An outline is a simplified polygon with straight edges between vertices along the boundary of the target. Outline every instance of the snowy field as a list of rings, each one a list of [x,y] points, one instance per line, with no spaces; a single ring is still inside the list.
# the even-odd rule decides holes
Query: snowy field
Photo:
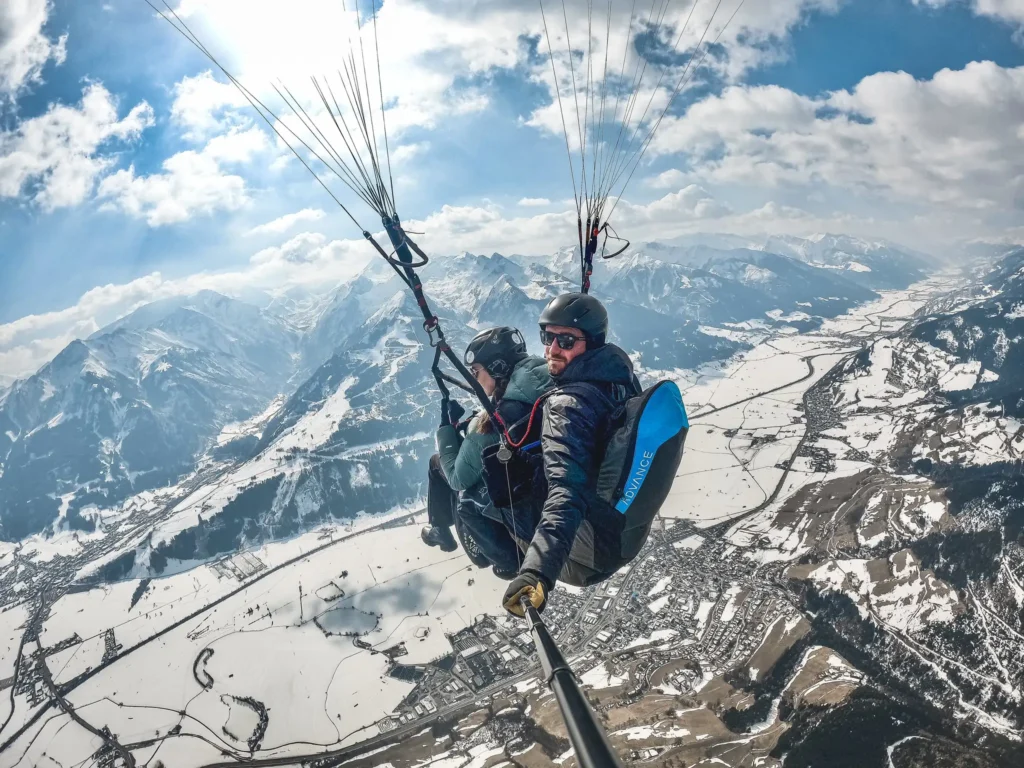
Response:
[[[504,583],[470,565],[461,553],[449,554],[421,545],[417,523],[346,539],[247,586],[222,575],[213,563],[152,582],[133,609],[129,607],[137,580],[65,596],[54,607],[41,635],[46,646],[77,634],[84,642],[47,659],[56,679],[63,681],[99,663],[103,654],[104,627],[113,626],[117,644],[127,648],[165,631],[76,688],[67,698],[85,720],[107,723],[124,744],[181,730],[144,759],[158,758],[168,765],[178,765],[187,753],[187,765],[218,758],[221,749],[247,752],[246,742],[258,720],[237,702],[249,698],[265,705],[269,718],[260,753],[268,757],[363,740],[378,733],[376,723],[393,711],[413,686],[386,675],[388,657],[376,652],[404,643],[407,651],[400,663],[412,665],[431,661],[452,651],[445,635],[463,628],[483,613],[498,615]],[[43,751],[52,756],[89,754],[95,747],[92,735],[60,716],[42,721],[18,742],[16,766],[38,765]],[[324,543],[325,531],[270,545],[253,551],[272,568]],[[189,614],[240,587],[240,591],[193,618]],[[3,615],[3,629],[21,620],[13,611]]]
[[[661,516],[691,520],[699,527],[709,527],[751,511],[768,500],[783,476],[786,464],[799,445],[805,430],[802,409],[802,395],[837,363],[874,333],[899,330],[932,294],[946,286],[949,279],[934,278],[907,290],[884,292],[880,299],[826,322],[816,332],[805,334],[782,334],[766,340],[724,362],[710,364],[693,373],[682,372],[681,386],[691,423],[681,468]],[[796,472],[777,497],[782,500],[808,481],[806,473]]]

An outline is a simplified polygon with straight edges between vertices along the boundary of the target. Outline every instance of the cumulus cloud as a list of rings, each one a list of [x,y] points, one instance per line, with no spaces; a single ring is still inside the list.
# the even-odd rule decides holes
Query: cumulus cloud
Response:
[[[227,171],[226,166],[248,163],[255,155],[270,147],[265,133],[255,127],[247,130],[236,130],[213,138],[200,151],[190,150],[177,153],[162,163],[163,172],[142,176],[136,175],[134,166],[118,171],[102,179],[97,194],[98,198],[106,201],[104,208],[122,211],[135,218],[145,219],[149,226],[154,227],[183,222],[198,214],[208,215],[220,210],[235,211],[250,203],[245,181],[241,176]]]
[[[253,235],[281,234],[290,229],[298,223],[316,221],[322,219],[326,214],[322,209],[307,208],[300,211],[282,216],[274,220],[253,228],[246,234]]]
[[[543,207],[551,205],[551,201],[546,198],[538,198],[524,197],[518,201],[517,205],[524,207]]]
[[[395,137],[412,127],[434,129],[455,116],[484,110],[488,105],[487,77],[495,71],[519,69],[549,88],[551,101],[528,118],[528,123],[561,133],[550,66],[528,41],[544,38],[544,22],[538,6],[489,0],[472,3],[391,0],[380,7],[372,24],[362,18],[362,55],[375,66],[378,56],[376,40],[380,40],[380,81],[373,65],[368,70],[370,97],[376,106],[382,89],[387,107],[387,127]],[[228,64],[233,73],[271,106],[282,104],[269,85],[279,80],[293,89],[296,97],[307,109],[319,103],[308,87],[309,72],[336,72],[339,54],[353,47],[358,33],[354,2],[347,9],[332,0],[296,0],[286,5],[270,0],[180,0],[176,12],[200,33],[204,43]],[[709,26],[707,42],[717,38],[716,53],[705,62],[733,81],[756,65],[784,56],[786,35],[812,11],[833,11],[840,0],[776,0],[740,5],[740,0],[726,0],[721,4],[699,4],[688,24],[689,6],[666,6],[658,45],[681,53],[694,49]],[[629,2],[614,2],[606,52],[605,34],[587,34],[590,3],[585,0],[566,0],[568,29],[550,23],[562,92],[571,93],[567,53],[562,59],[566,32],[578,53],[591,50],[594,62],[607,58],[628,73],[635,60],[633,46],[651,11]],[[181,87],[182,113],[195,124],[215,120],[216,111],[235,99],[203,76]],[[666,103],[676,79],[670,76],[658,85],[656,74],[641,95],[640,106],[653,96],[655,108]],[[684,71],[684,57],[677,56],[674,72]]]
[[[502,208],[494,203],[480,206],[445,206],[422,221],[409,222],[409,228],[427,233],[417,239],[431,253],[450,253],[463,251],[532,254],[550,253],[560,247],[575,243],[577,236],[577,214],[574,208],[526,216],[506,216]],[[614,209],[612,216],[614,229],[633,240],[666,238],[691,231],[696,227],[714,228],[727,225],[731,208],[698,185],[690,185],[646,204],[633,204],[623,200]]]
[[[974,13],[978,15],[998,19],[1017,27],[1017,39],[1024,44],[1024,0],[970,0],[970,4]],[[950,4],[956,0],[912,0],[917,5],[926,5],[932,7],[942,7]]]
[[[646,184],[655,189],[671,189],[678,188],[688,180],[688,176],[682,171],[678,169],[669,169],[661,173],[645,180]]]
[[[199,140],[212,134],[225,132],[236,124],[237,120],[232,111],[246,108],[249,104],[234,85],[216,80],[211,71],[207,70],[198,75],[191,77],[186,76],[175,85],[171,112],[172,120],[184,128],[184,138],[192,140]]]
[[[90,84],[85,90],[78,106],[54,104],[42,115],[21,122],[15,129],[0,133],[0,198],[12,198],[27,194],[46,211],[79,204],[89,196],[97,178],[113,164],[113,158],[101,152],[111,142],[136,140],[145,128],[153,124],[153,111],[145,101],[138,104],[124,117],[119,119],[116,101],[101,84]]]
[[[5,0],[0,6],[0,107],[6,101],[14,100],[23,89],[31,84],[40,82],[42,69],[51,60],[60,65],[65,61],[67,36],[63,35],[55,40],[48,37],[43,30],[53,6],[49,0]]]
[[[975,62],[960,70],[942,70],[927,80],[917,80],[905,73],[879,73],[864,78],[852,91],[839,91],[814,100],[776,86],[734,86],[694,104],[683,116],[666,120],[655,139],[652,152],[688,154],[694,174],[716,183],[766,186],[823,184],[878,198],[972,209],[1013,210],[1024,191],[1024,66],[1009,70],[990,62]]]
[[[432,144],[425,142],[419,142],[404,144],[392,148],[390,153],[391,167],[397,167],[407,163],[419,156],[424,154],[430,150]]]

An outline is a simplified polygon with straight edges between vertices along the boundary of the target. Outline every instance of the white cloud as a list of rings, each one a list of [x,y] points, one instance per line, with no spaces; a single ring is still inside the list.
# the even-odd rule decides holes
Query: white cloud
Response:
[[[316,221],[323,218],[326,214],[323,210],[307,208],[300,211],[282,216],[274,220],[253,228],[246,234],[253,235],[281,234],[290,229],[298,223]]]
[[[4,0],[0,5],[0,107],[6,101],[15,99],[22,90],[29,85],[40,81],[42,70],[46,63],[52,60],[60,66],[66,58],[66,34],[54,41],[44,34],[43,28],[53,7],[49,0]]]
[[[137,105],[124,118],[118,119],[117,102],[101,84],[91,84],[85,88],[81,102],[77,107],[54,104],[42,115],[21,122],[15,129],[0,133],[0,198],[20,197],[25,191],[38,204],[48,211],[81,203],[91,193],[97,177],[108,169],[115,160],[100,153],[106,144],[115,140],[126,141],[138,138],[142,131],[153,124],[153,111],[145,101]]]
[[[431,147],[430,142],[419,142],[415,143],[403,144],[392,148],[390,154],[391,164],[392,168],[400,166],[429,151]],[[387,169],[384,169],[385,174]]]
[[[240,80],[279,114],[287,111],[269,84],[282,81],[312,114],[320,105],[308,83],[309,73],[337,72],[339,59],[350,51],[367,61],[369,101],[377,108],[382,89],[387,106],[387,128],[393,140],[412,127],[433,130],[464,114],[478,112],[489,105],[487,78],[493,71],[525,68],[554,95],[547,58],[533,59],[526,41],[544,34],[541,10],[535,5],[486,0],[469,4],[428,2],[424,0],[391,0],[380,7],[375,23],[363,19],[361,38],[356,31],[355,13],[332,0],[296,0],[285,5],[271,0],[180,0],[177,12]],[[722,32],[714,65],[732,80],[759,63],[783,57],[785,36],[812,10],[834,11],[840,0],[776,0],[745,4],[728,28],[722,29],[739,5],[739,0],[725,0],[723,4],[700,3],[675,48],[680,51],[696,45],[710,22],[710,40]],[[594,62],[603,61],[606,52],[616,72],[621,59],[627,72],[633,63],[632,43],[650,11],[627,0],[612,3],[612,26],[607,53],[604,34],[595,34],[587,44],[588,0],[566,0],[571,36],[576,49],[591,49]],[[184,82],[180,91],[182,120],[200,126],[216,120],[217,110],[238,102],[206,75]],[[672,75],[659,84],[652,66],[638,104],[654,96],[654,114],[667,100],[675,79]],[[690,6],[666,7],[662,37],[668,47],[677,41],[670,32],[682,28]],[[526,122],[561,134],[561,124],[554,98]],[[550,24],[555,52],[563,50],[564,33]],[[570,91],[568,67],[560,65],[559,81],[566,97]],[[380,83],[375,75],[379,41]],[[347,111],[337,82],[337,97]],[[597,21],[605,16],[603,5]]]
[[[1001,20],[1017,27],[1018,35],[1024,35],[1024,0],[970,0],[971,7],[975,14]],[[917,5],[926,5],[932,7],[942,7],[961,0],[912,0]],[[1024,42],[1023,37],[1020,42]]]
[[[736,86],[694,104],[684,116],[665,121],[651,151],[688,154],[695,176],[720,184],[773,186],[825,184],[874,201],[900,201],[972,210],[1012,212],[1024,193],[1024,67],[1009,70],[990,62],[975,62],[960,70],[942,70],[929,80],[917,80],[905,73],[879,73],[864,78],[852,91],[839,91],[815,100],[776,86]]]
[[[269,148],[269,143],[264,132],[255,127],[243,131],[237,130],[212,138],[201,151],[189,150],[177,153],[163,162],[163,172],[144,176],[137,176],[134,167],[123,169],[104,178],[99,186],[97,197],[107,201],[104,208],[119,209],[136,218],[144,218],[149,226],[156,227],[186,221],[196,214],[208,215],[219,210],[238,210],[249,203],[245,180],[240,176],[226,171],[224,166],[248,163],[257,154]]]
[[[543,207],[551,205],[551,201],[546,198],[540,198],[524,197],[518,201],[517,205],[524,207]]]
[[[229,83],[216,80],[211,71],[207,70],[193,77],[185,77],[174,86],[175,97],[171,109],[171,118],[185,129],[184,135],[186,139],[198,140],[215,133],[224,132],[238,123],[231,111],[249,107],[248,103],[235,86]]]
[[[463,251],[532,254],[550,253],[560,247],[575,243],[577,235],[576,212],[574,208],[529,216],[506,217],[498,205],[489,204],[481,206],[447,206],[423,220],[407,222],[410,229],[427,233],[416,239],[430,253],[451,253]],[[614,210],[612,225],[622,236],[635,241],[668,238],[701,227],[713,229],[720,226],[728,232],[730,208],[697,185],[692,185],[670,193],[645,205],[632,204],[624,200]]]
[[[646,179],[646,184],[655,189],[666,189],[679,188],[681,184],[685,184],[689,178],[687,174],[678,169],[669,169],[659,174]]]

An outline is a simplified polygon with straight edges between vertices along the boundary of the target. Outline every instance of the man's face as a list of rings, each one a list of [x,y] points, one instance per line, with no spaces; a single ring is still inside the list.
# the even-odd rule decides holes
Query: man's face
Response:
[[[587,348],[585,337],[579,329],[569,327],[553,325],[547,325],[542,332],[546,332],[548,342],[545,347],[545,357],[547,361],[549,372],[552,376],[559,376],[571,361],[585,352]],[[563,349],[559,341],[559,336],[564,344],[568,336],[572,336],[574,340],[573,346],[569,349]]]

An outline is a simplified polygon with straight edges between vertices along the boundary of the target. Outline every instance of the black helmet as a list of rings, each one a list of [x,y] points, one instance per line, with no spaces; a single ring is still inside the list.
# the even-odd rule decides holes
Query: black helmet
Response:
[[[475,336],[468,345],[464,357],[465,365],[479,364],[484,367],[492,377],[505,379],[509,378],[515,365],[527,357],[527,348],[523,336],[517,329],[510,327],[497,327],[483,331]]]
[[[588,294],[580,293],[569,293],[557,297],[549,302],[540,315],[539,324],[543,330],[548,324],[575,328],[583,332],[590,344],[600,346],[605,343],[608,331],[608,314],[601,302]]]

